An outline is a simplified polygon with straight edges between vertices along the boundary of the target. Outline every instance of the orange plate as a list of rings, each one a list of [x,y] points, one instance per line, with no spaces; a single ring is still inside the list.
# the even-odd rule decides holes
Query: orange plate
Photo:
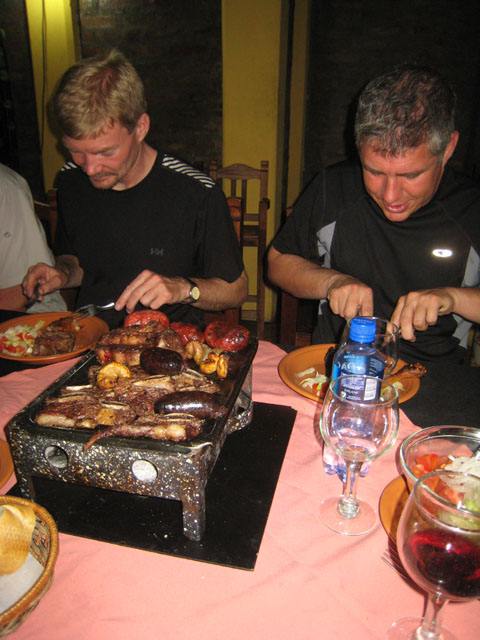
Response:
[[[385,530],[391,539],[396,542],[397,529],[400,517],[409,495],[406,481],[403,476],[399,476],[389,483],[382,492],[379,503],[379,513],[380,519]]]
[[[297,349],[287,354],[280,362],[278,368],[281,379],[292,389],[302,395],[317,402],[318,398],[314,393],[299,385],[303,378],[311,377],[312,373],[306,374],[300,377],[298,374],[308,369],[313,367],[317,373],[325,375],[325,369],[324,358],[329,348],[336,345],[330,344],[318,344]],[[403,388],[399,393],[399,403],[404,402],[412,397],[417,393],[420,386],[420,379],[413,377],[407,377],[401,380]],[[394,371],[405,365],[404,360],[399,360]]]
[[[8,443],[4,440],[0,438],[0,488],[5,484],[10,477],[14,470],[13,463]]]
[[[91,316],[84,319],[79,322],[80,328],[76,336],[75,347],[73,351],[66,353],[48,356],[29,356],[17,357],[12,355],[0,354],[1,358],[34,364],[50,364],[70,359],[78,356],[85,351],[93,347],[101,336],[110,330],[108,326],[103,320],[95,316]],[[61,318],[73,315],[71,312],[47,312],[45,313],[31,314],[14,318],[0,324],[0,334],[12,327],[18,325],[28,325],[32,327],[40,320],[44,320],[46,325]]]

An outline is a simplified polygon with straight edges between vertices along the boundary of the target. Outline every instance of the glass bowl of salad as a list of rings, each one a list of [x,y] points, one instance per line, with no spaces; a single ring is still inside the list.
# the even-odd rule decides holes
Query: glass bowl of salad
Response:
[[[409,488],[411,490],[417,479],[430,472],[439,469],[445,469],[473,474],[480,477],[480,429],[466,426],[439,425],[422,429],[412,434],[401,443],[399,454],[401,467]]]

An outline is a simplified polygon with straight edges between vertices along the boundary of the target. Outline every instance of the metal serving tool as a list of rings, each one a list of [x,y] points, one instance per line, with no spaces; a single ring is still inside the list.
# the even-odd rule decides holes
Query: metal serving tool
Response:
[[[74,311],[75,320],[79,320],[87,317],[96,315],[100,312],[113,308],[115,304],[114,302],[110,302],[105,305],[97,305],[91,303],[80,307]]]

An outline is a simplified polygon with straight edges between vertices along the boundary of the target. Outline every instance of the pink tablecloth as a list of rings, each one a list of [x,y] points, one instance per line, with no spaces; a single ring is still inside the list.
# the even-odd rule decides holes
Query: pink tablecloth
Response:
[[[387,546],[387,536],[380,523],[368,536],[343,537],[326,529],[317,516],[318,506],[324,496],[340,492],[340,481],[325,475],[322,468],[321,451],[313,432],[315,403],[299,396],[284,385],[277,375],[277,366],[284,353],[272,344],[261,341],[254,365],[254,400],[292,406],[298,413],[280,476],[255,569],[251,572],[172,557],[60,534],[60,550],[52,586],[37,608],[11,637],[17,640],[159,640],[199,639],[309,640],[319,638],[383,639],[390,624],[400,617],[422,614],[423,597],[380,559]],[[0,427],[69,366],[71,362],[12,374],[0,380]],[[476,602],[448,604],[444,622],[463,640],[477,640],[480,605]],[[378,500],[384,487],[398,475],[395,463],[396,446],[382,458],[375,461],[367,477],[359,481],[359,494]],[[399,442],[415,428],[402,412]],[[1,491],[6,491],[15,482],[12,478]]]

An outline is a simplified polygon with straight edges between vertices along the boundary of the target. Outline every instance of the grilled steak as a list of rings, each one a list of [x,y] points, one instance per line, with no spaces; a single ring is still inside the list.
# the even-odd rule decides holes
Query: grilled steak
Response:
[[[202,421],[189,414],[170,414],[166,416],[151,415],[138,417],[133,423],[125,424],[118,424],[99,429],[96,431],[85,445],[83,450],[88,450],[94,443],[101,439],[112,436],[141,437],[146,437],[151,439],[168,440],[178,442],[193,438],[201,432]]]
[[[157,325],[142,325],[136,325],[111,331],[101,337],[95,348],[95,354],[100,366],[92,366],[88,373],[88,384],[64,387],[57,398],[49,398],[35,419],[38,424],[57,427],[97,429],[88,444],[87,449],[98,439],[114,435],[120,435],[179,441],[198,436],[205,418],[216,418],[225,414],[226,410],[217,399],[209,401],[208,396],[219,391],[219,384],[205,375],[187,367],[185,349],[178,335],[170,329],[160,330]],[[161,416],[155,413],[155,406],[163,397],[174,393],[178,406],[190,406],[194,397],[197,407],[190,412],[186,408],[175,411],[170,404]],[[150,366],[145,366],[145,357],[161,354],[161,359],[147,358]],[[159,369],[160,373],[156,375],[148,375]],[[146,354],[142,361],[141,354]]]
[[[34,356],[47,356],[66,353],[73,351],[75,343],[75,335],[72,333],[60,330],[46,332],[38,336],[35,340],[32,352]]]
[[[103,400],[87,393],[77,393],[55,398],[47,399],[45,406],[35,418],[37,423],[43,426],[95,428],[99,424],[109,425],[133,421],[136,416],[134,410],[125,404]]]
[[[66,316],[55,321],[46,326],[35,340],[33,348],[33,356],[46,356],[67,353],[74,350],[76,333],[80,328],[72,317]]]

